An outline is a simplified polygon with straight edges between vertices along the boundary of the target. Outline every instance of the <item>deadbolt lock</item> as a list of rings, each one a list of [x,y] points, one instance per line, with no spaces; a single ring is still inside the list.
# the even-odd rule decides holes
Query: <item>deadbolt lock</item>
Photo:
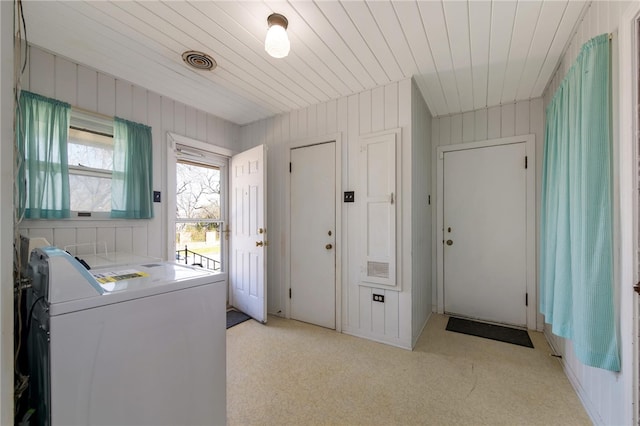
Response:
[[[332,244],[328,244],[324,247],[328,250],[332,249]]]
[[[258,233],[261,234],[265,233],[266,231],[266,229],[262,228],[258,228]]]
[[[446,244],[450,246],[453,244],[453,241],[450,239],[446,241]]]

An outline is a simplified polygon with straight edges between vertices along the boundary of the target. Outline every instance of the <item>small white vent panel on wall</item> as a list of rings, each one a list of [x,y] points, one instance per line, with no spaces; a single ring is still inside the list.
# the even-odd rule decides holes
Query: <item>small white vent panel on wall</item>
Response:
[[[383,262],[376,262],[368,261],[367,264],[367,274],[369,277],[382,278],[389,279],[389,263]]]
[[[360,147],[359,169],[360,177],[360,187],[364,193],[360,200],[360,228],[361,236],[360,240],[361,266],[360,282],[367,285],[374,284],[388,286],[396,286],[396,207],[398,196],[396,189],[396,177],[397,141],[398,133],[394,131],[360,138]]]

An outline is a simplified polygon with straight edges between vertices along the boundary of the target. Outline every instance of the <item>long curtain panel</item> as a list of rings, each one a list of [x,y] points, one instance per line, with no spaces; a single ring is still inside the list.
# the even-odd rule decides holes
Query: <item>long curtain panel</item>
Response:
[[[610,43],[608,33],[592,39],[583,45],[580,53],[546,110],[545,144],[543,161],[540,254],[540,307],[554,334],[571,340],[577,357],[584,364],[613,371],[620,371],[619,347],[616,326],[616,312],[614,299],[612,229],[611,104]]]
[[[70,108],[69,104],[23,90],[20,95],[16,135],[19,154],[22,161],[18,169],[19,190],[17,205],[21,216],[32,219],[57,219],[70,217],[70,196],[67,149],[67,139],[70,115]]]
[[[112,204],[111,217],[116,218],[139,219],[153,218],[152,181],[152,143],[151,128],[145,125],[128,121],[115,116],[114,121],[114,154],[112,182]]]

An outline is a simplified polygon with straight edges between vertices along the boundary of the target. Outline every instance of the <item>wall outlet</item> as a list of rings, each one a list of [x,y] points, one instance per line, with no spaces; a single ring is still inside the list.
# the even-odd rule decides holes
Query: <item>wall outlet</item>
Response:
[[[384,303],[384,295],[374,293],[373,296],[373,301],[378,302]]]
[[[161,201],[161,192],[159,191],[153,191],[153,201],[157,203],[160,203]]]

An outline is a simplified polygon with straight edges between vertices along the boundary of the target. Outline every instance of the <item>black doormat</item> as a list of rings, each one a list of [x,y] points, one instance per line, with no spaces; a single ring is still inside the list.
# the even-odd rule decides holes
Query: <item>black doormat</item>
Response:
[[[515,329],[507,327],[484,323],[458,318],[450,317],[447,325],[446,330],[481,337],[504,342],[527,347],[534,348],[530,338],[526,330]]]
[[[227,329],[241,323],[252,318],[241,312],[234,310],[228,310],[226,316],[226,327]]]

